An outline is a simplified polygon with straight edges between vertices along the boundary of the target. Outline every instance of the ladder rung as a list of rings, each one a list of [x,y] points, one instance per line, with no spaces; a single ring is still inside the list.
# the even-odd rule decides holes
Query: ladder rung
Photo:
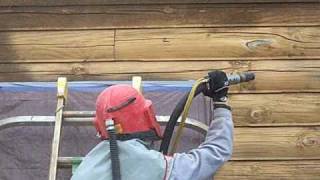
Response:
[[[63,114],[64,117],[94,117],[95,115],[95,111],[64,111]]]
[[[80,163],[82,161],[83,157],[59,157],[58,160],[58,167],[61,168],[71,168],[74,163]]]

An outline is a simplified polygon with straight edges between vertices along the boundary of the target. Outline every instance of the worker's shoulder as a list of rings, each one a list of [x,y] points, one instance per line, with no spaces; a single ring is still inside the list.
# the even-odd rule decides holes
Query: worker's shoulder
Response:
[[[159,156],[163,158],[164,156],[162,153],[152,149],[149,147],[148,143],[139,139],[132,139],[130,140],[122,141],[118,141],[118,147],[120,151],[120,154],[124,155],[127,154],[131,154],[129,155],[136,154],[134,155],[144,154],[144,156],[148,155]],[[103,149],[105,153],[109,148],[109,142],[110,141],[106,140],[101,142],[91,151],[99,150],[97,149]]]
[[[146,142],[139,139],[131,139],[133,140],[123,141],[119,142],[118,145],[121,152],[119,153],[126,153],[135,154],[138,156],[140,155],[146,157],[146,156],[159,157],[163,158],[164,155],[162,153],[152,149],[150,147]]]

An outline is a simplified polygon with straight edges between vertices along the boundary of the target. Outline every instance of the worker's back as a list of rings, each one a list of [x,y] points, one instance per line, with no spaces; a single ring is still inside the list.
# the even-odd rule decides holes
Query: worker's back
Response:
[[[134,140],[122,141],[118,141],[119,153],[121,168],[121,180],[163,180],[165,175],[166,162],[162,153],[148,149],[142,140],[132,139]],[[85,158],[74,174],[71,180],[112,180],[111,163],[111,155],[109,145],[109,141],[103,141],[90,151],[90,152]]]
[[[166,157],[160,152],[148,149],[144,142],[140,140],[134,139],[122,142],[118,141],[120,165],[120,170],[121,174],[116,174],[119,172],[118,165],[118,153],[115,151],[111,151],[114,156],[111,157],[109,141],[104,140],[97,146],[86,156],[71,180],[103,180],[120,179],[116,177],[121,176],[121,180],[160,180],[164,179],[177,180],[208,180],[212,178],[217,170],[231,157],[233,141],[233,123],[232,119],[231,108],[226,104],[228,88],[228,80],[226,74],[220,70],[209,73],[210,81],[210,88],[203,90],[203,93],[209,97],[215,102],[214,106],[213,119],[209,126],[205,141],[195,148],[185,153],[176,153],[171,157]],[[138,92],[134,91],[132,87],[124,86],[114,86],[113,88],[107,89],[98,97],[95,124],[99,134],[104,135],[104,139],[110,139],[111,145],[117,140],[114,131],[114,122],[122,127],[126,128],[118,136],[129,134],[137,136],[137,133],[144,134],[149,133],[156,134],[156,138],[161,138],[160,127],[155,118],[151,105],[151,101],[146,101]],[[133,92],[128,95],[128,88]],[[118,100],[119,102],[111,102],[111,100]],[[139,104],[143,105],[142,110]],[[126,93],[125,96],[122,91]]]

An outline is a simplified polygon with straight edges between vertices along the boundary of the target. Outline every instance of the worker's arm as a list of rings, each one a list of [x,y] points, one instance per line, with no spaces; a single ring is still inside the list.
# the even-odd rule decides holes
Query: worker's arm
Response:
[[[169,179],[203,180],[212,179],[214,174],[223,163],[230,159],[232,153],[233,137],[233,125],[232,118],[230,110],[222,108],[218,108],[214,110],[214,119],[211,124],[208,131],[205,141],[196,149],[191,150],[187,153],[177,153],[173,156],[171,173]]]
[[[197,148],[190,151],[186,153],[178,153],[174,154],[173,158],[170,162],[171,166],[171,171],[169,177],[170,180],[172,179],[199,180],[207,180],[211,179],[217,170],[228,160],[229,160],[232,154],[233,140],[233,126],[232,115],[229,107],[226,103],[226,97],[228,89],[227,85],[222,84],[227,80],[225,74],[220,74],[224,72],[219,71],[214,74],[216,78],[214,83],[215,87],[208,92],[203,93],[212,98],[216,105],[214,111],[214,115],[213,120],[210,125],[205,141]]]

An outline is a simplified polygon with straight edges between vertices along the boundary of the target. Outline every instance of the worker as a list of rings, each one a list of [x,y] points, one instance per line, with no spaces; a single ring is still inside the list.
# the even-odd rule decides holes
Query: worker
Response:
[[[95,124],[100,137],[104,140],[88,153],[71,178],[73,180],[113,180],[117,179],[130,180],[211,180],[219,168],[231,157],[233,144],[233,125],[231,112],[230,108],[227,104],[228,82],[226,74],[221,71],[214,71],[209,73],[209,80],[207,88],[203,92],[204,95],[212,98],[214,105],[214,111],[213,120],[210,125],[204,142],[196,148],[184,153],[176,153],[171,156],[166,156],[159,152],[149,148],[148,142],[161,138],[160,126],[157,122],[154,114],[151,101],[147,100],[136,90],[128,85],[115,85],[107,88],[97,97]],[[113,177],[112,167],[113,165],[110,149],[109,135],[106,129],[105,121],[112,119],[118,132],[117,137],[117,146],[119,155],[120,171],[117,178]]]

